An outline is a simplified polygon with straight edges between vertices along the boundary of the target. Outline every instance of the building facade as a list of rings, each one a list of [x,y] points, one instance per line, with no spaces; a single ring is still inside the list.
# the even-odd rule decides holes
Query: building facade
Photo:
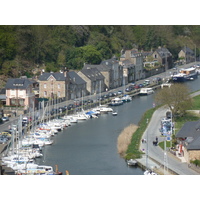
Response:
[[[39,85],[39,97],[42,98],[61,98],[66,97],[64,98],[69,99],[69,80],[67,77],[67,73],[65,72],[59,72],[51,73],[53,72],[47,73],[49,72],[45,72],[41,74],[38,79]]]
[[[120,61],[121,66],[122,64],[123,70],[123,84],[125,84],[125,85],[132,82],[135,82],[136,78],[135,77],[135,65],[133,63],[132,64],[130,60],[122,60],[124,61]]]
[[[195,60],[195,56],[194,52],[188,47],[186,45],[185,48],[184,46],[178,54],[178,59],[179,57],[180,61],[182,61],[182,64],[186,64],[192,62],[196,61]]]
[[[105,88],[104,83],[104,79],[105,79],[103,75],[102,75],[100,71],[95,68],[88,68],[84,69],[84,67],[82,70],[77,73],[87,84],[86,86],[87,90],[87,94],[90,95],[97,94],[103,92]]]
[[[105,88],[102,88],[102,92],[103,91],[107,90],[111,88],[112,82],[113,72],[111,68],[105,65],[95,65],[85,64],[83,68],[84,69],[97,68],[95,69],[99,70],[104,77],[104,84]]]
[[[102,65],[107,68],[108,68],[110,72],[109,79],[109,88],[107,89],[111,89],[116,88],[122,86],[123,82],[123,67],[120,65],[118,60],[115,59],[117,58],[110,58],[112,59],[105,60],[101,62],[101,66]]]
[[[24,110],[31,108],[34,108],[35,102],[35,95],[33,91],[33,85],[31,81],[29,79],[25,78],[10,78],[12,79],[8,79],[8,80],[5,87],[6,91],[6,105],[9,106],[24,107]]]
[[[74,99],[82,97],[82,96],[86,96],[87,94],[87,87],[86,89],[87,83],[76,73],[77,72],[71,71],[67,73],[67,75],[69,78],[69,99]]]
[[[154,62],[158,62],[159,64],[165,68],[165,70],[169,69],[173,67],[173,62],[172,55],[167,48],[161,47],[159,47],[159,48],[155,50],[152,54],[152,55]]]
[[[141,52],[140,51],[139,53],[137,49],[133,49],[131,50],[127,50],[124,52],[122,52],[122,54],[120,58],[121,63],[122,62],[126,60],[129,60],[134,66],[134,77],[135,81],[139,80],[143,78],[144,78],[143,69],[144,71],[143,62],[143,56]]]

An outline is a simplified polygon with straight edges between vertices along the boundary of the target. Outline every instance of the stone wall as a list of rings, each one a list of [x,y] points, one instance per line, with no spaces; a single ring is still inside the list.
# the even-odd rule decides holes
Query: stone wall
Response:
[[[197,160],[195,159],[200,160],[200,150],[188,150],[189,159],[192,160]]]

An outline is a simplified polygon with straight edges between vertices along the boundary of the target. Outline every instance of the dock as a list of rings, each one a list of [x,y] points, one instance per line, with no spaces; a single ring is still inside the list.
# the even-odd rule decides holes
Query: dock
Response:
[[[146,159],[146,155],[142,156],[142,158],[136,159],[138,166],[142,168],[144,170],[148,169],[153,171],[160,175],[178,175],[177,173],[172,170],[168,168],[168,169],[164,171],[164,167],[163,164],[162,164],[155,160],[150,157],[148,159],[148,167],[147,166],[146,168],[147,163]]]

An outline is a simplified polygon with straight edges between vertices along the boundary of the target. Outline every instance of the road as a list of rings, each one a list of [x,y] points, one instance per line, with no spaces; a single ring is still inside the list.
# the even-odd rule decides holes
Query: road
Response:
[[[168,109],[164,107],[161,107],[155,111],[151,119],[143,136],[143,138],[147,139],[147,144],[143,143],[142,142],[140,148],[145,150],[146,153],[148,150],[148,156],[154,159],[160,163],[165,164],[163,163],[167,164],[168,168],[172,170],[178,174],[183,175],[199,175],[197,172],[189,168],[187,163],[180,162],[178,159],[171,155],[170,154],[168,151],[167,156],[167,163],[165,158],[164,160],[164,150],[162,150],[159,146],[155,146],[153,145],[153,141],[155,141],[156,136],[158,137],[158,141],[160,142],[164,140],[164,137],[161,137],[160,131],[159,131],[161,119],[165,117],[165,114]],[[165,159],[165,163],[164,161]]]

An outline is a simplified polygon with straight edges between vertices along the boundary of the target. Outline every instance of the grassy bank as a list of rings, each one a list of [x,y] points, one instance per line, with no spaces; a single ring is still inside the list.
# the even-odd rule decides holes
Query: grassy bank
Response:
[[[140,121],[138,125],[140,126],[138,128],[132,136],[131,142],[126,152],[126,155],[123,157],[128,160],[132,158],[133,159],[140,158],[143,153],[139,150],[139,148],[140,142],[143,134],[146,129],[147,125],[147,120],[148,118],[149,122],[154,112],[157,108],[153,108],[145,112]]]
[[[128,127],[124,128],[124,129],[120,134],[118,138],[117,148],[118,150],[118,152],[122,158],[123,157],[126,155],[126,151],[127,151],[129,145],[130,145],[132,137],[136,130],[137,130],[138,126],[134,125],[135,124],[130,124]]]

